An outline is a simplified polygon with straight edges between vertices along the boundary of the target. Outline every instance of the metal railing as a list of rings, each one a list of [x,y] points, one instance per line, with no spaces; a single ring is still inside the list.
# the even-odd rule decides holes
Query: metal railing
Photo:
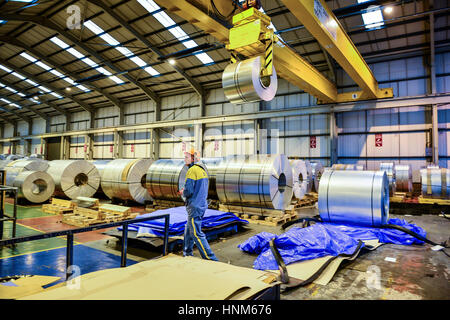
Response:
[[[0,240],[0,247],[7,245],[15,245],[15,244],[29,241],[33,241],[61,236],[67,236],[66,255],[66,281],[72,274],[72,268],[68,268],[73,265],[73,248],[74,234],[86,232],[118,226],[123,226],[122,233],[121,267],[126,267],[127,244],[128,230],[128,225],[134,223],[165,218],[163,247],[163,256],[167,255],[168,251],[169,221],[170,214],[164,214],[155,216],[137,218],[115,222],[96,225],[81,228],[59,231],[52,232],[41,234],[22,237],[15,237],[8,239]],[[161,257],[159,256],[155,258]]]

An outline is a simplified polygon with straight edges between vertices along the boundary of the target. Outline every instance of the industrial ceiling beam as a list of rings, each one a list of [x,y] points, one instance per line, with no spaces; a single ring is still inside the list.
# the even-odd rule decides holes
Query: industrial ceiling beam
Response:
[[[28,117],[21,115],[16,112],[14,112],[11,110],[10,110],[3,106],[0,106],[0,110],[1,110],[7,113],[11,114],[28,123],[28,124],[32,123],[32,119]],[[12,124],[16,124],[15,123],[8,120],[4,118],[6,121]]]
[[[20,106],[24,108],[21,110],[28,110],[32,112],[43,119],[47,121],[49,120],[49,116],[37,110],[35,110],[28,105],[25,105],[21,104],[22,103],[16,100],[18,99],[13,99],[9,96],[7,97],[3,95],[0,95],[0,98],[10,98],[7,100],[11,100],[11,102],[19,104],[19,103],[22,105]]]
[[[317,98],[319,102],[326,103],[336,102],[338,97],[336,86],[304,59],[293,50],[280,41],[274,45],[274,54],[273,52],[274,65],[278,75],[292,83]],[[223,43],[229,43],[229,28],[210,15],[207,10],[202,10],[202,4],[197,0],[196,6],[186,0],[155,0],[159,5],[163,6],[169,11],[177,15],[213,36]],[[225,0],[220,1],[216,1],[216,5],[221,5]]]
[[[197,124],[214,124],[239,121],[250,121],[260,119],[267,119],[281,117],[287,117],[318,114],[323,114],[360,111],[419,106],[427,107],[433,104],[439,105],[444,104],[448,104],[450,100],[450,93],[445,94],[417,96],[418,97],[396,98],[381,100],[348,102],[337,105],[333,104],[305,106],[286,109],[272,110],[253,112],[249,113],[202,117],[194,119],[159,121],[148,123],[99,128],[84,130],[71,131],[54,133],[39,134],[31,136],[21,137],[28,139],[45,138],[63,136],[70,136],[90,134],[98,134],[128,131],[176,127],[190,127]],[[0,142],[7,142],[21,140],[18,136],[8,138],[0,138]]]
[[[55,31],[76,45],[81,48],[113,70],[118,73],[132,83],[142,90],[148,97],[156,102],[160,101],[160,97],[152,90],[137,81],[132,77],[99,54],[94,50],[85,44],[81,42],[73,35],[69,32],[63,29],[45,17],[32,15],[10,14],[4,14],[0,13],[0,20],[30,22]]]
[[[45,86],[49,88],[49,89],[66,98],[76,103],[86,111],[90,113],[94,112],[92,108],[88,105],[72,95],[68,94],[65,90],[61,90],[48,83],[45,83]],[[9,62],[2,59],[0,59],[0,64],[2,64],[6,66],[10,69],[15,70],[22,74],[26,77],[39,84],[43,83],[43,81],[39,79],[30,73],[14,65]]]
[[[19,87],[4,79],[0,81],[5,84],[9,87],[17,91],[17,92],[25,94],[26,96],[30,96],[37,95],[37,93],[33,93],[27,90],[25,90]],[[46,100],[41,97],[39,101],[45,104],[54,109],[62,115],[67,115],[68,112],[62,108],[55,104],[51,102]]]
[[[386,89],[379,89],[377,81],[371,70],[334,14],[322,0],[282,0],[285,5],[289,10],[305,27],[314,37],[329,53],[336,61],[356,83],[363,90],[362,95],[357,99],[369,99],[388,98],[393,96],[392,88]]]
[[[126,21],[122,18],[102,0],[86,0],[93,4],[100,7],[120,24],[120,26],[126,29],[149,49],[153,52],[159,57],[163,57],[164,55],[160,50],[145,37],[141,34]],[[204,91],[202,87],[198,83],[181,68],[175,65],[170,65],[173,69],[185,79],[199,95],[203,95]]]

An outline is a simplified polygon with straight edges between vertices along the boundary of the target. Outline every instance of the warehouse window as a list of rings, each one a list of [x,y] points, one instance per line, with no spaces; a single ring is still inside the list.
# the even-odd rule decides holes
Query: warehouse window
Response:
[[[20,74],[11,70],[7,68],[2,65],[0,65],[0,69],[1,69],[14,76],[29,83],[35,87],[37,87],[43,91],[52,95],[60,99],[63,98],[63,97],[56,93],[46,88],[47,87],[40,86],[32,80],[28,79]]]
[[[54,37],[49,40],[51,41],[58,46],[74,56],[99,72],[109,77],[110,79],[118,84],[123,84],[124,82],[116,76],[113,76],[111,72],[108,71],[102,67],[99,67],[98,64],[89,58],[86,57],[81,53],[75,49],[70,47],[70,46],[58,38]]]
[[[90,20],[86,22],[85,21],[84,25],[95,34],[101,37],[104,41],[110,45],[115,46],[116,51],[117,50],[136,64],[140,67],[144,67],[148,64],[140,58],[135,55],[135,54],[125,47],[121,46],[121,43],[114,38],[93,22]],[[145,71],[152,76],[158,75],[161,73],[149,66],[144,68]]]
[[[76,85],[76,84],[73,80],[54,69],[50,67],[28,54],[24,52],[19,55],[26,59],[38,66],[51,73],[55,75],[61,79],[67,82],[85,92],[90,92],[91,90],[81,85]]]
[[[156,19],[176,38],[181,42],[188,49],[193,48],[199,45],[193,40],[184,41],[191,38],[181,29],[181,27],[177,26],[173,19],[168,16],[165,12],[161,11],[151,15]],[[150,0],[136,0],[150,13],[161,9],[154,1]],[[208,54],[204,53],[199,53],[194,55],[204,64],[208,64],[214,62]]]
[[[384,25],[384,20],[383,15],[379,7],[377,6],[370,6],[366,9],[367,11],[368,12],[362,14],[362,16],[365,26],[367,29],[374,28]],[[358,0],[358,3],[363,3],[368,1],[370,0]]]

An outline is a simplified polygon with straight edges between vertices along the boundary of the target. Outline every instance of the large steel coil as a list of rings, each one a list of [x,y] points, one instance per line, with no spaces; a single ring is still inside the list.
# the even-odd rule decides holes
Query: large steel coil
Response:
[[[147,201],[152,200],[146,188],[146,177],[148,169],[152,163],[152,159],[117,159],[107,163],[102,171],[101,180],[101,187],[103,191],[110,199],[131,200],[141,204],[143,204]]]
[[[182,197],[178,193],[178,191],[185,187],[186,174],[188,169],[183,159],[161,159],[152,163],[148,170],[146,179],[146,186],[149,193],[153,199],[158,200],[178,201],[183,201]]]
[[[405,165],[401,165],[399,164],[395,166],[395,179],[396,191],[399,192],[405,192],[409,193],[412,192],[412,170],[410,165],[409,164]]]
[[[268,155],[260,155],[230,156],[226,158],[221,162],[217,171],[217,177],[216,184],[218,196],[221,203],[235,205],[260,207],[264,208],[284,210],[290,205],[293,193],[293,181],[292,170],[288,158],[284,155],[278,155],[270,154]]]
[[[23,171],[46,171],[49,165],[47,161],[38,159],[30,160],[25,160],[21,159],[19,160],[15,160],[8,163],[4,168],[6,176],[6,185],[13,186],[13,183],[17,175]]]
[[[222,84],[225,95],[231,103],[238,103],[253,102],[262,100],[269,101],[273,99],[277,90],[277,77],[275,67],[271,76],[261,79],[260,75],[261,65],[261,57],[259,56],[253,58],[230,64],[225,68],[222,77]]]
[[[379,170],[382,171],[386,172],[388,178],[389,184],[390,195],[392,196],[396,191],[396,170],[395,163],[391,162],[384,162],[380,164],[380,166]]]
[[[223,158],[202,158],[199,163],[199,164],[203,163],[208,175],[209,183],[208,199],[217,200],[218,200],[217,190],[216,186],[217,170]]]
[[[101,178],[102,176],[102,174],[105,167],[108,163],[112,161],[113,160],[87,160],[91,163],[94,164],[94,165],[97,169],[99,172]],[[105,194],[101,186],[101,179],[100,181],[100,185],[96,193],[96,195],[101,196],[105,196]]]
[[[296,199],[301,200],[308,192],[308,187],[310,186],[308,173],[307,168],[305,161],[301,160],[290,160],[290,164],[292,168],[293,176],[293,195]]]
[[[389,213],[389,182],[385,171],[350,171],[328,170],[323,173],[320,182],[318,200],[318,205],[319,213],[323,221],[368,226],[379,226],[384,224],[388,221]]]
[[[4,159],[6,160],[0,160],[0,170],[3,170],[7,165],[13,161],[14,160],[8,160]]]
[[[450,199],[450,171],[445,168],[439,168],[433,167],[433,168],[420,169],[421,182],[422,196],[425,198],[435,198]]]
[[[55,196],[66,197],[72,199],[82,196],[85,197],[91,197],[98,190],[100,183],[100,174],[93,164],[85,160],[54,160],[49,162],[49,167],[47,171],[53,179],[55,183]]]
[[[331,168],[333,170],[357,170],[361,171],[366,169],[365,168],[364,165],[350,164],[333,164]]]
[[[312,191],[314,192],[318,192],[319,187],[319,183],[324,170],[322,163],[318,162],[311,162],[312,178],[313,183],[312,186]]]
[[[313,177],[311,162],[309,160],[305,160],[305,164],[307,172],[308,180],[307,193],[311,193],[311,192],[313,188],[313,182],[314,184]]]
[[[52,177],[48,173],[40,171],[22,171],[16,176],[12,186],[17,187],[18,189],[18,198],[23,198],[30,202],[35,203],[42,203],[48,200],[53,194],[55,190],[55,184]]]

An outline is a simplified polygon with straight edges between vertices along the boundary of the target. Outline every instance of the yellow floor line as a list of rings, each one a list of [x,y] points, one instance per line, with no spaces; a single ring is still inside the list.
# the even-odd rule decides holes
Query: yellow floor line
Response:
[[[20,223],[17,223],[17,225],[37,231],[41,233],[45,233],[44,231],[34,228],[30,226],[24,225]],[[65,241],[66,237],[67,236],[56,236],[58,237],[54,237],[57,238],[64,239]],[[78,242],[74,240],[74,244],[82,244]]]
[[[13,255],[5,257],[0,257],[0,260],[9,258],[21,256],[25,255],[32,254],[40,252],[53,250],[62,248],[66,248],[66,246],[58,246],[60,247],[50,248],[44,249],[30,252],[18,254],[17,255]],[[79,243],[75,244],[73,245],[79,245]]]

